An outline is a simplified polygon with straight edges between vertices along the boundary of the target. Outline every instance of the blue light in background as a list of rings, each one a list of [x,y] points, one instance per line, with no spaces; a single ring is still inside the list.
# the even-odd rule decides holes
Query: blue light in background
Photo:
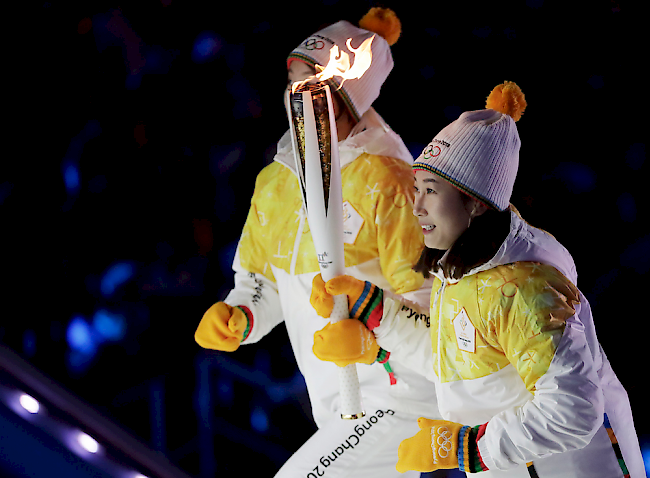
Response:
[[[79,375],[85,373],[89,368],[92,365],[95,354],[89,354],[85,353],[75,350],[69,350],[66,354],[66,364],[71,375]]]
[[[78,165],[82,155],[85,144],[90,140],[99,136],[102,131],[99,121],[92,119],[87,121],[82,130],[70,140],[65,156],[63,159],[61,168],[64,184],[69,194],[74,195],[78,192],[81,184],[80,173]]]
[[[34,331],[30,329],[24,331],[23,338],[23,348],[24,352],[28,357],[32,357],[36,351],[36,335]]]
[[[79,171],[76,165],[69,163],[64,166],[63,174],[65,187],[70,192],[74,192],[79,189],[80,180],[80,176]]]
[[[204,38],[196,43],[195,48],[196,55],[202,58],[210,57],[218,49],[218,45],[214,38]]]
[[[192,50],[192,60],[196,63],[203,63],[212,61],[217,55],[221,48],[221,42],[216,34],[210,31],[204,31],[196,37]]]
[[[107,269],[101,280],[100,287],[101,293],[105,296],[109,296],[113,294],[119,286],[128,281],[134,275],[134,265],[128,262],[118,262]]]
[[[228,378],[229,377],[220,376],[217,382],[217,389],[219,398],[222,403],[229,405],[233,403],[234,397],[234,385],[232,379]]]
[[[569,162],[563,162],[558,165],[554,171],[554,173],[573,193],[578,194],[591,191],[596,187],[596,182],[597,176],[593,169],[586,165],[581,163]]]
[[[76,316],[69,323],[66,333],[66,338],[69,345],[72,350],[78,352],[86,356],[93,356],[97,349],[97,344],[95,340],[91,326],[80,316]]]
[[[251,426],[257,431],[263,433],[269,430],[269,419],[266,413],[263,409],[259,407],[255,407],[251,413],[250,422],[251,420]]]
[[[269,396],[269,397],[273,403],[279,404],[292,397],[307,393],[306,384],[304,378],[300,372],[296,371],[292,379],[288,382],[275,383],[265,389]]]
[[[123,316],[115,314],[103,309],[99,309],[94,315],[92,325],[95,332],[103,339],[109,341],[117,341],[122,339],[126,332],[126,322]]]

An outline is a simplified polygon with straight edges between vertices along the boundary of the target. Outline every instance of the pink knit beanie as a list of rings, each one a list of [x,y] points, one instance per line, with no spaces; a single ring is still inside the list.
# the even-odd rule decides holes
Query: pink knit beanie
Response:
[[[526,106],[524,95],[516,84],[509,81],[495,88],[488,98],[487,104],[488,109],[464,112],[459,118],[440,131],[422,152],[413,165],[413,170],[425,170],[440,176],[462,191],[496,210],[503,211],[508,207],[517,173],[519,160],[520,140],[515,122],[521,115]]]
[[[356,49],[367,39],[375,35],[371,45],[372,57],[372,64],[360,79],[344,81],[341,87],[341,78],[336,76],[330,80],[334,89],[338,91],[355,119],[359,120],[370,107],[379,95],[380,89],[393,67],[393,60],[390,47],[397,39],[401,31],[401,24],[392,10],[374,7],[359,21],[361,28],[357,27],[346,21],[340,21],[315,33],[305,40],[290,53],[287,60],[288,65],[295,60],[299,60],[314,68],[316,64],[324,67],[329,62],[330,50],[335,44],[341,52],[349,54],[351,62],[354,61],[354,54],[347,46],[347,40],[351,38],[351,46]]]

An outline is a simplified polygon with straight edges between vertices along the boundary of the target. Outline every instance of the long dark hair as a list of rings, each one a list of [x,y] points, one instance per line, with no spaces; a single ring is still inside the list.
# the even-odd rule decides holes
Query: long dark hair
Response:
[[[482,214],[473,219],[470,226],[462,233],[452,246],[442,269],[445,277],[455,279],[460,279],[471,270],[487,262],[494,256],[509,233],[511,217],[509,208],[501,212],[490,208]],[[430,249],[425,246],[418,261],[413,268],[427,279],[431,272],[436,272],[441,267],[438,263],[447,250]],[[461,192],[464,201],[470,200],[468,196]]]

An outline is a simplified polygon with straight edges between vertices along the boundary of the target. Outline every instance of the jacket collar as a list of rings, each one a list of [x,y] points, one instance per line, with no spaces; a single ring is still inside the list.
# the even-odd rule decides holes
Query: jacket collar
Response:
[[[573,284],[577,286],[577,273],[574,261],[568,250],[551,235],[543,230],[534,227],[524,221],[514,206],[510,205],[511,224],[509,233],[497,252],[488,262],[470,271],[465,275],[471,275],[503,265],[524,261],[537,262],[553,266],[568,278]],[[440,269],[434,274],[442,281],[451,284],[458,282],[458,280],[444,278]],[[441,265],[446,259],[448,252],[440,260]]]

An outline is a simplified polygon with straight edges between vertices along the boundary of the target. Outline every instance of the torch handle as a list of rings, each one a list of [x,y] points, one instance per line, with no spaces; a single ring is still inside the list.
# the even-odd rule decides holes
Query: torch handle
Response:
[[[340,411],[342,419],[357,419],[363,417],[365,414],[362,407],[361,394],[356,364],[352,364],[345,367],[340,367],[338,372],[339,376],[339,387],[341,403],[341,407]],[[349,318],[347,295],[338,295],[333,297],[334,301],[333,309],[330,315],[330,320],[332,323]]]
[[[333,297],[334,303],[332,311],[330,315],[330,322],[334,323],[344,319],[348,319],[349,317],[348,303],[347,296],[343,294],[344,295],[337,295]]]

